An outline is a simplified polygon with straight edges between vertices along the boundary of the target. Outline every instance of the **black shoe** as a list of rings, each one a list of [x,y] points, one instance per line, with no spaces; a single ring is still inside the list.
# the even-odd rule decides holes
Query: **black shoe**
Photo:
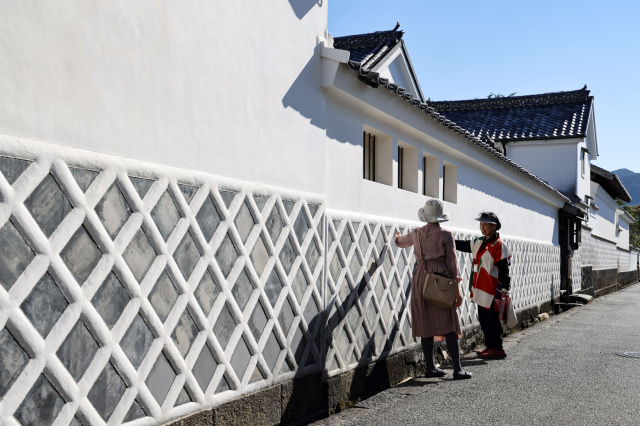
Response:
[[[446,371],[443,370],[436,367],[435,370],[431,370],[427,369],[425,374],[425,378],[430,378],[443,377],[446,375]]]
[[[453,375],[453,379],[456,380],[463,380],[472,378],[472,373],[469,372],[465,370],[460,370],[462,371],[454,371]]]

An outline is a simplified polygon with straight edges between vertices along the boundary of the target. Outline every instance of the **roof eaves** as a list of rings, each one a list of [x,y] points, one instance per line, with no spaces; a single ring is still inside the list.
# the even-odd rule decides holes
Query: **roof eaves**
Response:
[[[477,137],[454,122],[448,119],[426,103],[415,97],[404,88],[392,82],[385,78],[380,77],[378,73],[372,72],[363,67],[362,63],[354,61],[350,61],[346,64],[349,69],[358,73],[359,80],[373,88],[377,88],[381,85],[390,92],[395,94],[445,127],[459,134],[520,173],[561,198],[566,202],[571,203],[571,200],[562,193],[505,156],[488,143]]]

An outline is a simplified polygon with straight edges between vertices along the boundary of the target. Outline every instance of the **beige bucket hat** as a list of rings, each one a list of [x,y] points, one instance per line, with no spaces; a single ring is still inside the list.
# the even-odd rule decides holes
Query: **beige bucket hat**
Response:
[[[418,214],[420,221],[424,222],[433,223],[437,223],[444,222],[449,220],[449,214],[445,211],[441,200],[433,198],[433,199],[427,200],[423,208],[419,209]]]

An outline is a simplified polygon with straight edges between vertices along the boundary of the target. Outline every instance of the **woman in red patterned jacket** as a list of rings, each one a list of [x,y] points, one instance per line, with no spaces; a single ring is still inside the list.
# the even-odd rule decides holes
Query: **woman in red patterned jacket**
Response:
[[[502,335],[502,328],[499,318],[499,308],[502,297],[507,295],[510,288],[509,268],[511,256],[509,249],[503,244],[500,235],[496,232],[502,227],[498,218],[493,212],[483,212],[476,218],[480,223],[480,230],[483,236],[470,240],[455,240],[456,251],[473,253],[473,268],[469,283],[470,299],[478,305],[478,316],[481,328],[485,336],[486,350],[476,352],[483,358],[490,359],[497,359],[506,357],[506,353],[503,348]]]

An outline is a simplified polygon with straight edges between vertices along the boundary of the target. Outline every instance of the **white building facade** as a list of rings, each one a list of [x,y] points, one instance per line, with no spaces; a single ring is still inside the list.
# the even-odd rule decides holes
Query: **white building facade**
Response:
[[[317,376],[325,381],[418,347],[411,333],[409,290],[415,255],[392,244],[394,234],[418,227],[417,211],[429,197],[442,198],[452,219],[447,225],[460,239],[479,235],[475,218],[481,210],[496,211],[502,222],[502,236],[513,252],[512,293],[519,312],[557,299],[564,282],[568,293],[582,289],[583,262],[612,247],[628,254],[628,217],[616,210],[613,235],[609,219],[587,210],[587,194],[603,210],[614,207],[590,177],[589,161],[597,152],[589,91],[571,95],[588,103],[583,134],[555,140],[541,148],[558,150],[568,167],[552,177],[539,177],[535,164],[525,164],[541,141],[500,141],[452,122],[445,112],[426,104],[399,31],[395,30],[340,40],[327,35],[327,3],[290,1],[269,5],[243,1],[190,4],[64,1],[38,7],[10,1],[1,13],[0,66],[0,349],[0,424],[158,424],[218,407],[240,398],[280,386],[278,415],[254,413],[256,421],[274,423],[300,418],[299,402],[308,412],[327,410],[332,403],[309,397],[310,389],[284,392],[295,381]],[[567,212],[573,225],[589,214],[589,251],[575,248],[563,281],[563,249],[578,243],[577,235],[559,224],[559,211]],[[475,306],[467,300],[459,311],[465,331],[477,326]],[[460,274],[468,279],[470,258],[459,254]],[[381,49],[353,45],[374,38]]]

